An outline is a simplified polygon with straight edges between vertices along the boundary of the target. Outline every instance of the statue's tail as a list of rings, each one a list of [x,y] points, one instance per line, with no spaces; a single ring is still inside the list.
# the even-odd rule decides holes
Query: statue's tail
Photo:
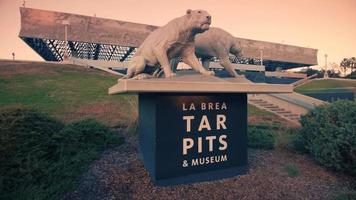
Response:
[[[133,73],[132,67],[131,69],[128,65],[126,75],[125,75],[122,77],[118,79],[129,79],[133,77],[134,75],[134,71]]]
[[[158,68],[153,72],[152,77],[159,78],[163,72],[163,71],[160,67]]]

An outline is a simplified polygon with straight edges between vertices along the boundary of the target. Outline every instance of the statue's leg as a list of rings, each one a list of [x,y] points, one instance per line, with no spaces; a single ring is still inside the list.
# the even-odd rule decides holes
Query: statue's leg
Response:
[[[176,73],[178,64],[179,64],[181,58],[179,57],[177,58],[175,58],[171,59],[170,63],[172,71],[175,73]]]
[[[146,64],[144,57],[140,56],[138,56],[136,60],[136,64],[135,69],[136,69],[135,71],[135,75],[137,75],[141,73],[145,70]]]
[[[127,72],[126,76],[122,78],[131,78],[140,73],[145,69],[146,63],[143,57],[141,56],[136,56],[132,58],[128,65]]]
[[[208,71],[205,69],[204,68],[197,58],[194,53],[189,53],[187,52],[182,58],[184,63],[185,63],[190,66],[196,71],[204,75],[213,75],[216,74],[212,71]]]
[[[166,78],[175,76],[176,74],[172,72],[169,60],[165,50],[164,50],[160,48],[155,48],[154,51],[156,57],[161,67],[162,68]]]
[[[244,77],[242,76],[237,74],[232,65],[228,57],[229,56],[225,56],[223,57],[219,57],[220,61],[220,63],[228,73],[234,77]]]

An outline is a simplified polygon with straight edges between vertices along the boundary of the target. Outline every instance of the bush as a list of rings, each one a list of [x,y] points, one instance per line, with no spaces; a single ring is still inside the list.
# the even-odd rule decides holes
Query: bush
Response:
[[[346,76],[346,78],[351,79],[356,79],[356,71],[355,71],[350,74]]]
[[[273,132],[268,130],[269,129],[262,129],[258,128],[255,126],[249,126],[248,131],[248,147],[252,148],[263,149],[273,149],[275,144],[275,140]]]
[[[283,171],[285,171],[288,175],[290,177],[295,177],[299,176],[300,173],[298,167],[295,165],[291,163],[289,163],[285,165],[283,169]]]
[[[91,161],[96,158],[99,150],[108,145],[120,143],[122,140],[105,126],[93,120],[86,120],[66,125],[46,115],[33,110],[19,109],[0,110],[0,199],[58,199],[62,193],[72,188],[75,184],[78,177],[88,166]]]
[[[352,190],[350,191],[346,191],[340,192],[333,196],[335,197],[331,198],[334,200],[355,200],[356,198],[356,191],[352,191]]]
[[[315,108],[306,115],[301,118],[302,127],[300,131],[301,137],[301,142],[304,143],[307,150],[314,158],[317,161],[322,165],[335,170],[345,172],[356,176],[356,102],[341,100],[328,105]]]
[[[296,151],[302,153],[308,153],[308,151],[306,148],[306,144],[305,140],[300,133],[300,129],[298,128],[288,128],[284,134],[286,135],[288,141],[285,147],[290,150]]]

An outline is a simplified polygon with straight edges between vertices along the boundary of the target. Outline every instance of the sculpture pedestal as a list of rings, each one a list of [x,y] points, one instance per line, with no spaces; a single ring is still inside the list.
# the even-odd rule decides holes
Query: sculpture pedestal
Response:
[[[234,176],[240,174],[245,173],[247,168],[247,146],[246,142],[247,120],[247,94],[231,94],[227,93],[219,94],[198,94],[184,93],[180,94],[174,93],[139,94],[139,131],[140,153],[145,167],[149,172],[154,182],[159,185],[167,185],[211,180]]]
[[[140,157],[153,182],[158,185],[171,185],[212,180],[236,176],[247,172],[247,93],[288,92],[292,92],[292,87],[285,85],[273,85],[248,83],[245,79],[222,79],[215,77],[209,77],[197,75],[191,75],[165,79],[133,80],[120,80],[118,84],[109,89],[109,94],[135,92],[139,93],[139,131]]]

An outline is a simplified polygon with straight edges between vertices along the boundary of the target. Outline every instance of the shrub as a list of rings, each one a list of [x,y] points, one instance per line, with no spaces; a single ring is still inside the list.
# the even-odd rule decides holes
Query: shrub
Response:
[[[356,71],[355,71],[350,74],[346,76],[346,78],[351,79],[356,79]]]
[[[306,148],[313,157],[317,161],[322,165],[332,169],[356,175],[356,102],[341,100],[328,105],[315,108],[306,115],[301,118],[302,127],[300,131],[301,136]]]
[[[333,196],[335,197],[331,198],[334,200],[355,200],[356,198],[356,191],[352,191],[352,190],[350,191],[346,191],[340,192]]]
[[[290,164],[286,164],[283,169],[288,175],[288,176],[293,177],[295,177],[299,176],[299,170],[297,166],[293,164],[289,163]]]
[[[250,127],[252,127],[257,129],[270,130],[277,130],[281,129],[281,128],[280,124],[269,124],[261,123],[259,124],[255,124]]]
[[[248,147],[252,148],[265,149],[273,149],[275,144],[275,139],[272,131],[270,131],[267,129],[262,129],[258,128],[255,126],[249,126],[248,131]]]
[[[57,199],[61,194],[74,186],[79,175],[87,168],[89,164],[97,155],[99,150],[104,147],[113,144],[117,144],[121,142],[120,138],[106,127],[93,120],[85,120],[71,124],[66,125],[46,115],[32,110],[20,109],[0,110],[0,199]]]
[[[306,144],[305,140],[300,133],[300,129],[298,128],[288,128],[284,134],[286,135],[288,142],[287,142],[285,147],[290,150],[296,151],[302,153],[308,153],[308,151],[306,148]]]

